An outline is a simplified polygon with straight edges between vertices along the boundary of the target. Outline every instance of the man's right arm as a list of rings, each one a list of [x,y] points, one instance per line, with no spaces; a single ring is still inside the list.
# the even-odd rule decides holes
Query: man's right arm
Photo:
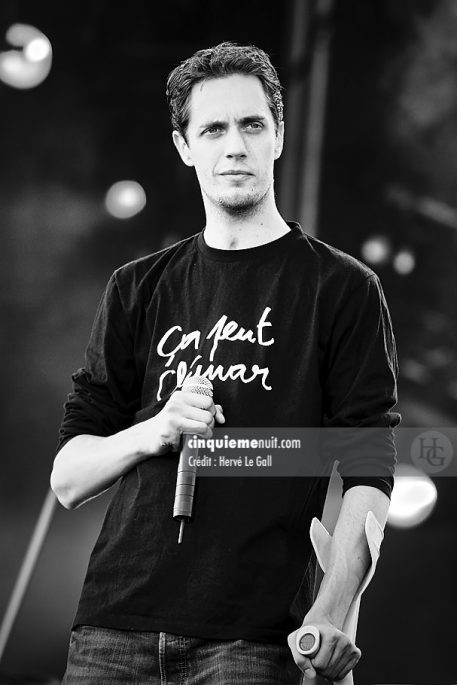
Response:
[[[225,422],[221,406],[214,404],[211,398],[196,394],[178,391],[172,394],[165,406],[156,416],[106,437],[84,434],[75,436],[64,445],[55,458],[51,478],[51,487],[62,505],[68,509],[73,509],[102,493],[110,487],[122,476],[143,460],[166,453],[171,449],[178,450],[182,433],[195,434],[207,438],[211,437],[215,421],[221,424]]]

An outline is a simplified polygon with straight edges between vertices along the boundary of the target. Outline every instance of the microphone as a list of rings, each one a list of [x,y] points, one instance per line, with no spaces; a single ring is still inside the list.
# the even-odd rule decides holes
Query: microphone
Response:
[[[173,511],[173,519],[180,521],[180,526],[178,540],[179,545],[182,541],[185,522],[191,521],[192,515],[197,466],[189,466],[189,456],[191,456],[191,451],[188,446],[188,439],[185,434],[183,437],[177,473],[177,478]],[[189,377],[184,381],[181,391],[190,392],[210,397],[213,397],[213,387],[211,381],[202,376],[194,375]]]

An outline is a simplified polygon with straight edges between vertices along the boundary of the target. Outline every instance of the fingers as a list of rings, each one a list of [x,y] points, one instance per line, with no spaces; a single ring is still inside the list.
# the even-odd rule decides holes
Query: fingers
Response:
[[[204,437],[211,437],[215,422],[224,423],[225,421],[221,405],[215,405],[211,398],[190,393],[185,393],[186,397],[182,398],[181,408],[183,421],[181,427],[181,431],[185,433],[196,433]]]
[[[332,681],[338,681],[344,678],[357,664],[361,656],[361,652],[351,640],[344,633],[332,626],[316,625],[320,631],[321,642],[318,653],[310,658],[303,655],[297,651],[295,642],[297,631],[295,631],[288,636],[288,643],[296,664],[303,672],[307,679],[312,681],[318,674]]]
[[[361,652],[344,633],[336,630],[334,632],[323,636],[321,646],[318,653],[312,660],[313,667],[318,673],[327,678],[333,680],[340,680],[352,670],[360,659]]]
[[[215,406],[212,397],[195,393],[182,391],[176,391],[170,397],[169,401],[174,400],[178,402],[178,403],[209,410]]]
[[[319,650],[313,659],[313,665],[317,672],[325,676],[326,677],[334,663],[334,656],[338,646],[338,642],[340,635],[333,634],[333,635],[321,637],[322,642]],[[341,636],[347,639],[346,636],[341,633]]]
[[[225,419],[222,407],[220,404],[215,405],[211,397],[181,391],[178,393],[174,393],[174,395],[181,395],[179,399],[184,405],[209,412],[211,416],[209,418],[207,414],[188,414],[188,418],[196,420],[200,420],[209,426],[212,420],[213,424],[210,428],[214,428],[214,422],[221,423],[225,423]]]
[[[299,653],[296,648],[296,633],[299,631],[295,631],[289,635],[287,639],[289,647],[292,653],[292,655],[296,664],[302,671],[306,677],[306,678],[311,680],[316,678],[316,671],[313,666],[311,659]]]
[[[201,409],[197,407],[189,406],[183,416],[183,420],[191,421],[196,422],[203,423],[208,426],[212,423],[214,426],[215,412],[211,411],[212,410]],[[188,432],[188,431],[183,429],[183,432]]]
[[[328,670],[329,674],[327,677],[336,681],[342,680],[345,676],[349,674],[357,664],[361,656],[361,652],[354,644],[354,650],[344,652],[340,654],[340,658],[335,651],[333,659],[333,666]]]
[[[307,680],[313,680],[316,678],[317,674],[310,659],[309,659],[303,656],[304,662],[301,667],[302,670]]]
[[[206,438],[211,438],[213,434],[213,429],[215,424],[214,419],[211,414],[205,412],[205,418],[201,420],[189,418],[184,419],[182,422],[182,427],[179,432],[189,435],[189,436],[194,435]]]
[[[221,405],[218,404],[214,406],[216,410],[215,417],[216,422],[221,423],[225,423],[225,417],[223,413],[223,410]]]
[[[211,397],[182,391],[178,391],[173,393],[158,416],[159,424],[160,450],[168,448],[174,450],[179,448],[182,434],[194,434],[206,438],[212,438],[215,422],[224,423],[225,419],[221,405],[215,405]]]

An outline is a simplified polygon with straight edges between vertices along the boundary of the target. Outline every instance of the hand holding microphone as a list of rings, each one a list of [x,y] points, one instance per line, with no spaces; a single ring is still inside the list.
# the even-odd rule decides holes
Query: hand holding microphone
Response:
[[[154,444],[149,448],[149,453],[157,455],[166,453],[171,450],[176,451],[181,449],[182,434],[196,435],[206,438],[212,437],[212,433],[215,423],[224,423],[225,419],[220,405],[215,405],[212,398],[212,387],[210,382],[203,378],[204,383],[208,382],[211,388],[211,392],[207,394],[199,391],[205,384],[196,384],[194,380],[203,377],[191,376],[184,383],[181,389],[173,392],[167,402],[159,413],[149,421],[153,422],[155,426],[153,433]]]
[[[173,512],[174,519],[180,521],[178,542],[181,544],[185,523],[191,520],[193,511],[195,485],[196,481],[196,467],[189,464],[189,457],[191,453],[188,447],[188,440],[186,433],[193,435],[200,435],[206,438],[210,438],[216,420],[222,424],[225,420],[220,405],[214,405],[212,398],[213,390],[211,382],[207,378],[200,376],[191,376],[185,380],[180,393],[174,392],[169,401],[170,402],[174,395],[180,395],[184,402],[189,402],[191,407],[200,411],[197,415],[194,411],[192,416],[203,421],[203,425],[199,426],[194,425],[191,430],[182,429],[183,437],[179,440],[181,447],[180,458],[178,466],[177,479]],[[177,437],[174,436],[173,446]]]

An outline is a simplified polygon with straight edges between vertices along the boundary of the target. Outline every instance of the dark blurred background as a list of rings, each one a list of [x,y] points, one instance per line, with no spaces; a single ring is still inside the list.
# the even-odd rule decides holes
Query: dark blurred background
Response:
[[[290,0],[281,3],[262,0],[180,0],[159,4],[138,0],[118,4],[107,0],[49,1],[3,0],[0,9],[0,53],[11,50],[5,35],[13,23],[29,24],[42,31],[52,44],[52,68],[46,79],[35,88],[19,89],[0,81],[0,298],[2,329],[0,516],[0,619],[4,612],[47,491],[59,423],[72,372],[83,364],[83,355],[98,300],[110,273],[122,264],[201,230],[204,218],[197,182],[172,147],[164,90],[167,72],[197,49],[226,40],[257,44],[270,54],[285,87],[286,149],[276,168],[278,204],[285,218],[301,220],[305,230],[367,262],[379,274],[390,306],[400,358],[400,410],[404,426],[454,426],[457,418],[456,302],[457,212],[457,4],[452,0]],[[452,478],[436,477],[437,504],[423,524],[407,529],[388,528],[376,576],[362,603],[358,640],[364,656],[356,672],[356,683],[457,683],[454,650],[457,634],[454,623],[456,563],[457,485]],[[88,559],[110,494],[72,512],[57,508],[40,560],[9,640],[0,669],[13,682],[25,682],[24,674],[60,679],[64,669],[69,632]],[[113,217],[106,208],[105,197],[113,182],[132,178],[144,188],[147,201],[143,210],[128,220]]]

